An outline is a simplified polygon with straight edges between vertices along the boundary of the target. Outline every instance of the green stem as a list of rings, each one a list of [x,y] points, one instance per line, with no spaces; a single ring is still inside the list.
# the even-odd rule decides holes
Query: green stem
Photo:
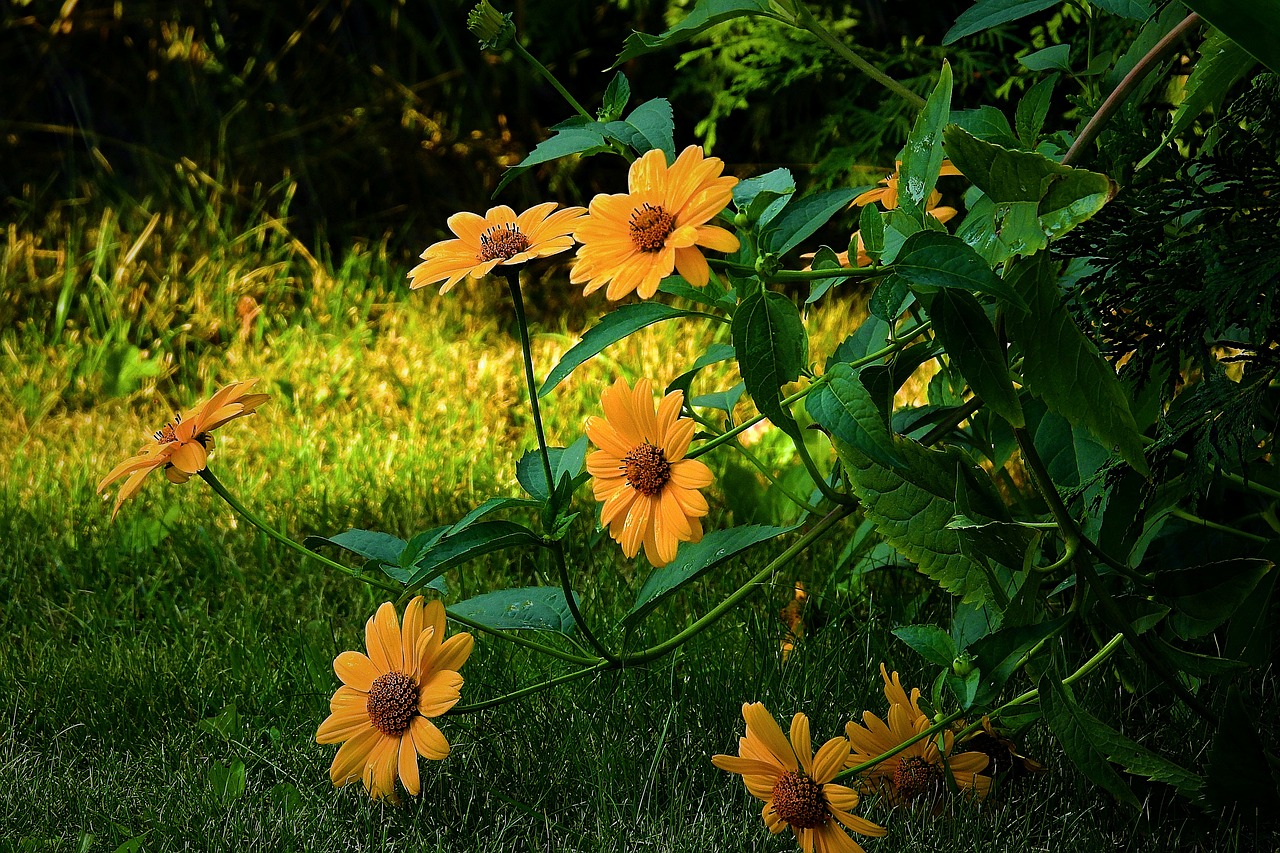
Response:
[[[864,59],[823,27],[814,17],[803,2],[797,2],[795,6],[797,27],[808,31],[830,47],[856,68],[907,102],[916,109],[923,109],[925,100]]]
[[[1243,476],[1230,472],[1219,472],[1218,475],[1243,488],[1275,500],[1280,500],[1280,491],[1271,488],[1251,480],[1246,480]],[[1185,462],[1189,460],[1189,454],[1175,449],[1170,452],[1173,457]],[[1153,444],[1153,440],[1148,439],[1146,443]]]
[[[609,662],[600,662],[595,665],[550,679],[512,692],[496,698],[466,705],[456,706],[448,711],[446,715],[452,715],[475,712],[504,704],[510,701],[534,694],[557,685],[572,681],[587,675],[600,672],[610,667]]]
[[[783,282],[791,281],[800,282],[834,278],[874,278],[890,275],[893,271],[889,266],[879,266],[875,267],[846,268],[815,270],[780,270],[770,275],[768,280]],[[711,266],[729,271],[753,275],[757,272],[754,266],[717,259],[708,258],[708,262]]]
[[[902,752],[918,742],[930,737],[947,728],[950,724],[964,715],[966,711],[962,709],[952,713],[923,731],[896,746],[892,749],[874,758],[845,770],[837,774],[832,781],[839,781],[861,773]]]
[[[792,435],[792,442],[805,467],[818,489],[826,499],[837,505],[856,505],[856,500],[847,495],[834,490],[824,477],[809,453],[802,435]]]
[[[518,39],[512,39],[512,47],[526,61],[531,64],[542,77],[549,82],[574,110],[587,119],[594,121],[594,117],[579,103],[547,68],[535,57],[525,49]]]
[[[498,630],[467,617],[461,616],[445,608],[448,618],[473,629],[521,647],[534,651],[571,663],[582,665],[594,665],[601,662],[599,658],[575,655],[558,649],[523,638],[518,633]]]
[[[771,486],[777,488],[786,498],[805,511],[816,514],[820,511],[817,507],[812,506],[805,500],[794,493],[776,477],[772,474],[760,459],[752,453],[739,441],[732,441],[732,447],[742,455],[764,476]],[[691,415],[696,422],[709,430],[716,430],[715,425],[707,419],[690,410]]]
[[[339,563],[312,550],[282,534],[251,512],[233,496],[217,478],[210,469],[206,468],[198,474],[216,493],[247,521],[278,542],[303,555],[314,559],[328,567],[348,575],[367,584],[395,593],[402,592],[402,587],[377,577]]]
[[[519,280],[518,270],[508,268],[503,270],[503,274],[507,281],[515,311],[524,365],[525,376],[538,445],[547,485],[548,495],[554,492],[556,484],[554,479],[541,415],[531,350],[531,344]]]
[[[625,666],[643,664],[652,661],[681,646],[717,621],[751,593],[754,588],[775,572],[790,562],[853,510],[848,507],[839,507],[826,516],[781,554],[708,613],[680,632],[667,640],[644,651],[622,656],[621,663]]]
[[[1206,528],[1248,539],[1256,542],[1267,543],[1273,540],[1262,536],[1207,520],[1175,507],[1169,512],[1173,516],[1196,524]]]

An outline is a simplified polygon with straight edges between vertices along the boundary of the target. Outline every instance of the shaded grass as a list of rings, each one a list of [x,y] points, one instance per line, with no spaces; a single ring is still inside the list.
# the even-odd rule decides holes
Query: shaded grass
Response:
[[[378,850],[788,850],[788,838],[770,839],[742,785],[711,767],[709,755],[735,749],[742,700],[762,700],[783,721],[798,710],[811,714],[816,739],[832,736],[862,708],[882,709],[876,664],[886,658],[908,673],[915,664],[888,633],[905,619],[914,577],[838,595],[837,542],[804,554],[740,609],[680,652],[651,666],[579,682],[496,709],[443,721],[455,751],[445,763],[424,765],[424,795],[398,808],[371,803],[357,787],[333,792],[325,773],[334,750],[312,742],[337,683],[330,666],[339,650],[362,647],[362,626],[382,597],[281,548],[234,517],[199,481],[176,488],[156,476],[110,525],[110,501],[92,494],[98,478],[179,408],[231,380],[260,376],[272,404],[221,431],[212,466],[240,497],[294,536],[368,526],[405,536],[455,517],[493,494],[515,494],[514,463],[532,443],[509,314],[499,287],[480,284],[444,298],[396,289],[403,271],[385,257],[361,267],[286,275],[278,303],[268,303],[246,333],[191,334],[185,347],[164,351],[165,374],[130,391],[104,372],[110,347],[141,342],[123,316],[51,336],[36,307],[2,331],[0,418],[0,693],[5,724],[0,730],[0,845],[79,851],[85,832],[100,851],[141,836],[143,849]],[[870,851],[1122,849],[1268,850],[1267,838],[1247,821],[1205,822],[1191,809],[1163,807],[1161,789],[1150,789],[1146,815],[1128,815],[1083,782],[1035,731],[1028,748],[1051,764],[1048,776],[1011,788],[981,807],[960,805],[937,817],[869,805],[868,815],[892,828]],[[641,333],[583,367],[549,399],[548,430],[554,444],[574,441],[602,386],[618,374],[670,381],[721,331],[714,326],[669,324]],[[644,572],[606,541],[578,578],[590,619],[607,628],[627,608]],[[469,702],[565,671],[485,638],[464,671]],[[528,290],[543,323],[534,345],[540,375],[568,348],[587,308],[552,278]],[[548,581],[546,568],[524,553],[485,558],[449,575],[456,596]],[[667,637],[758,568],[765,548],[657,611],[644,633]],[[810,585],[827,617],[783,664],[778,613],[798,579]],[[812,349],[818,359],[857,323],[855,303],[825,312]],[[150,292],[139,298],[156,328],[196,316]],[[207,276],[188,280],[193,304],[209,306],[222,277],[209,265]],[[246,783],[240,796],[220,796],[219,779],[242,762]],[[247,240],[236,260],[248,269],[277,262]],[[107,285],[82,312],[105,311],[126,292]],[[709,528],[737,522],[721,492]],[[210,722],[234,702],[241,723],[221,731]],[[227,301],[207,315],[234,330],[234,303]],[[1140,738],[1177,738],[1177,728],[1153,726]],[[726,388],[736,377],[712,371],[705,388]]]

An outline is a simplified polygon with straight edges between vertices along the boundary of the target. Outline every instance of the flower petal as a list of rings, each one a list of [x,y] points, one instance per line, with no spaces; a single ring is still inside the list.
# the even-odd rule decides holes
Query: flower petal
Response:
[[[413,718],[409,728],[409,735],[412,739],[416,751],[425,758],[433,760],[442,760],[449,754],[450,746],[447,740],[437,727],[425,717],[418,716]]]
[[[343,684],[361,692],[368,693],[374,680],[386,670],[380,670],[368,656],[356,651],[343,651],[335,660],[333,666],[335,672]]]

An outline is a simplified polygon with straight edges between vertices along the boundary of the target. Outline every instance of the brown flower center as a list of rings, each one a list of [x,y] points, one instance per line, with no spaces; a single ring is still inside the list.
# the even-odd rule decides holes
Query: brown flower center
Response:
[[[655,206],[645,203],[641,208],[633,211],[630,220],[630,232],[632,241],[636,248],[643,252],[658,252],[664,248],[666,239],[674,229],[674,217],[661,206]]]
[[[401,672],[388,672],[375,679],[370,688],[366,707],[370,720],[374,727],[388,736],[397,737],[404,733],[417,713],[419,693],[418,687],[410,677]]]
[[[661,449],[647,442],[633,448],[623,459],[626,483],[643,495],[651,497],[658,494],[670,479],[671,473],[671,464],[665,458]]]
[[[176,413],[172,421],[153,433],[153,437],[157,442],[162,444],[174,442],[178,440],[175,430],[177,425],[181,423],[182,418],[180,413]]]
[[[918,756],[912,756],[900,760],[893,776],[893,783],[898,794],[905,800],[909,800],[932,789],[941,777],[941,769],[936,765]]]
[[[528,237],[521,232],[515,224],[504,224],[490,227],[480,238],[481,252],[479,259],[483,262],[491,261],[497,259],[507,260],[528,249],[530,244]]]
[[[772,791],[772,799],[775,812],[788,824],[794,827],[814,829],[825,825],[830,818],[822,785],[809,777],[793,771],[788,771],[781,776],[775,784]]]

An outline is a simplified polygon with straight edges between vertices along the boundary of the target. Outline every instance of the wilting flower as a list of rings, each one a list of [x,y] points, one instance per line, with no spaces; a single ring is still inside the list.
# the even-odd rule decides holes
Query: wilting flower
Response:
[[[880,187],[864,192],[855,198],[852,203],[853,206],[861,206],[878,202],[888,211],[898,208],[899,171],[901,166],[901,160],[895,162],[895,171],[880,181]],[[941,192],[933,190],[925,206],[927,213],[943,224],[948,221],[958,213],[954,208],[945,206],[939,207]],[[963,174],[948,160],[943,160],[939,176],[957,176]]]
[[[764,803],[762,817],[771,833],[777,834],[789,827],[805,853],[864,853],[863,848],[842,830],[840,824],[861,835],[878,838],[886,833],[885,828],[850,813],[859,801],[858,792],[831,781],[844,766],[851,747],[846,739],[838,737],[828,741],[813,755],[808,719],[802,712],[793,716],[789,741],[763,703],[743,704],[742,712],[746,723],[746,735],[739,740],[739,756],[717,755],[712,759],[715,766],[728,772],[741,774],[749,792]]]
[[[458,672],[473,649],[473,637],[462,632],[444,641],[445,611],[439,600],[426,604],[420,595],[409,602],[400,625],[393,604],[384,602],[366,625],[367,655],[352,651],[343,652],[334,660],[334,670],[343,683],[331,699],[331,714],[318,728],[316,739],[319,744],[342,743],[329,770],[334,785],[341,786],[359,779],[373,797],[396,799],[395,781],[397,777],[412,796],[420,792],[418,756],[435,760],[446,758],[451,748],[446,738],[429,718],[440,716],[458,702],[463,679]]]
[[[699,247],[728,253],[739,249],[739,239],[724,228],[706,224],[729,204],[737,178],[721,175],[724,164],[718,157],[706,158],[698,146],[688,146],[669,168],[662,150],[650,150],[630,165],[628,194],[598,194],[590,203],[589,213],[573,234],[581,244],[569,279],[574,283],[586,283],[585,295],[607,285],[606,298],[616,300],[635,290],[641,298],[650,298],[663,278],[677,271],[690,284],[701,288],[709,282],[710,269]]]
[[[861,774],[868,788],[885,793],[892,802],[902,803],[939,792],[945,788],[948,773],[962,791],[983,799],[990,790],[991,778],[980,773],[988,766],[988,756],[977,752],[953,754],[954,734],[945,730],[941,735],[943,747],[939,748],[936,736],[921,739],[895,755],[881,761]],[[914,714],[909,706],[895,703],[890,706],[887,723],[868,711],[863,714],[863,726],[850,721],[846,726],[846,734],[853,750],[846,761],[849,767],[860,765],[896,748],[930,727],[930,720],[926,716]]]
[[[1006,774],[1011,778],[1017,778],[1025,775],[1044,772],[1046,768],[1039,761],[1021,754],[1019,746],[1012,740],[994,728],[989,717],[983,716],[981,729],[972,733],[961,742],[960,746],[967,750],[983,753],[988,756],[990,763],[985,774],[994,778]]]
[[[231,383],[218,391],[208,401],[199,404],[184,414],[176,414],[170,422],[153,434],[152,439],[132,457],[119,464],[103,478],[96,489],[100,493],[109,485],[123,477],[128,476],[118,493],[112,515],[113,519],[123,502],[139,490],[146,475],[156,468],[163,468],[169,482],[181,484],[206,467],[208,452],[213,449],[212,431],[234,419],[251,414],[268,399],[268,395],[244,393],[258,380]]]
[[[444,280],[440,293],[446,293],[465,277],[480,279],[499,265],[513,265],[565,251],[573,246],[572,233],[586,211],[581,207],[570,207],[556,211],[557,203],[547,202],[533,207],[517,216],[511,208],[504,205],[491,208],[483,217],[469,212],[455,213],[446,222],[457,238],[434,243],[421,254],[423,262],[410,270],[411,288],[418,288]]]
[[[646,557],[654,567],[663,567],[675,558],[679,542],[699,542],[703,534],[700,518],[708,513],[708,503],[698,490],[712,483],[712,472],[703,462],[684,458],[695,430],[694,420],[679,417],[684,393],[670,392],[660,402],[655,413],[652,390],[648,379],[639,379],[633,391],[622,378],[600,394],[604,417],[589,417],[586,423],[586,434],[597,449],[586,458],[586,468],[593,478],[593,497],[602,502],[601,521],[608,526],[611,537],[620,543],[627,557],[635,557],[643,544]]]

